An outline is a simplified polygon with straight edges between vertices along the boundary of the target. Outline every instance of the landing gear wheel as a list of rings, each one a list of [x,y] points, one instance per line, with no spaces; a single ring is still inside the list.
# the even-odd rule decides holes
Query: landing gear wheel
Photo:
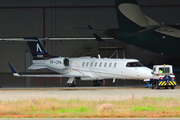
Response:
[[[94,80],[93,82],[93,86],[100,86],[100,81],[98,80]]]
[[[71,87],[75,87],[76,85],[74,81],[72,83],[68,83],[68,86]]]

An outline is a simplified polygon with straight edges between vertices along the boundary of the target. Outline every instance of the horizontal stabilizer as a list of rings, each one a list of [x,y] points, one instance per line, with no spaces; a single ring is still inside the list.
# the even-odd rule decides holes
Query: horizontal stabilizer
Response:
[[[30,74],[26,75],[19,75],[17,71],[15,69],[11,64],[12,63],[8,63],[12,71],[14,76],[21,77],[89,77],[91,76],[81,75],[64,75],[56,74],[42,75],[28,75]]]

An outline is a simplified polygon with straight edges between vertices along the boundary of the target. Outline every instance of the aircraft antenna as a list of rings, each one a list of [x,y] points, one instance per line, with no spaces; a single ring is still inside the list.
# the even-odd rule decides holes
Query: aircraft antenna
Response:
[[[98,56],[99,60],[101,57],[99,53]]]

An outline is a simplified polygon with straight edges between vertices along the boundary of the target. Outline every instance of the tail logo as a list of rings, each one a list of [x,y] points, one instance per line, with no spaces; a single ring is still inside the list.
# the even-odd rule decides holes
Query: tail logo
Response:
[[[38,49],[41,53],[42,51],[42,50],[39,45],[37,42],[37,49],[36,49],[38,53]]]
[[[37,44],[36,50],[38,54],[39,53],[38,55],[37,53],[37,57],[43,57],[42,53],[43,54],[44,53],[38,43]],[[39,50],[40,52],[41,53],[38,52]]]

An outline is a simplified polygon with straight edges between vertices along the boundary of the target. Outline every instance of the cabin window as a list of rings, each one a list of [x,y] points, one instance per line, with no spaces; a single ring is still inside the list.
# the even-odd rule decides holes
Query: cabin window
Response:
[[[94,66],[95,68],[97,65],[97,61]]]
[[[111,67],[112,63],[111,64],[110,62],[109,67]]]
[[[85,64],[85,63],[84,61],[82,64],[83,68]]]
[[[114,63],[114,69],[117,65],[117,63]]]
[[[103,66],[102,65],[102,62],[100,62],[99,67]]]
[[[86,67],[88,67],[89,63],[88,61],[86,64]]]
[[[128,62],[126,66],[127,67],[143,67],[143,65],[139,62]]]
[[[90,66],[93,67],[93,62],[91,62]]]
[[[105,68],[107,65],[107,63],[105,63],[104,66]]]

